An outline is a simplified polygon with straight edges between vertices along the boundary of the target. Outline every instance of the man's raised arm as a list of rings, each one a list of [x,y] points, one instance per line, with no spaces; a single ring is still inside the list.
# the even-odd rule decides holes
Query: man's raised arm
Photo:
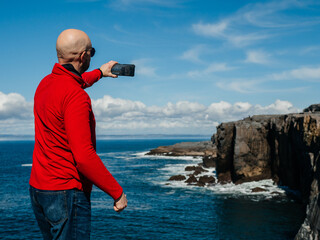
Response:
[[[82,76],[82,77],[86,84],[83,88],[91,87],[93,84],[103,77],[108,77],[117,78],[118,76],[111,73],[111,68],[118,62],[114,61],[109,61],[109,62],[104,64],[98,69],[96,69],[92,71],[83,73]]]

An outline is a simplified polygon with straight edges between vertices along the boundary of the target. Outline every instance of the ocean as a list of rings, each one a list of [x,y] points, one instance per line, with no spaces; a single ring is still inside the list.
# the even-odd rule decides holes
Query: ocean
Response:
[[[171,145],[178,142],[207,140],[209,139],[184,139],[128,139],[98,140],[97,145],[97,153],[109,170],[123,187],[128,199],[128,207],[121,213],[114,212],[112,198],[94,186],[92,194],[92,231],[91,238],[95,240],[114,239],[167,239],[208,239],[212,240],[225,239],[293,239],[304,219],[305,211],[303,205],[285,194],[289,189],[275,186],[271,180],[267,180],[237,185],[231,184],[222,185],[218,184],[205,187],[188,186],[185,182],[174,182],[168,181],[170,176],[178,174],[186,174],[183,169],[187,166],[193,166],[201,162],[201,158],[182,157],[145,156],[146,151],[162,145]],[[28,190],[28,182],[30,174],[32,161],[33,141],[0,141],[0,162],[2,166],[0,170],[0,239],[41,239],[41,235],[34,217],[31,207]],[[255,187],[262,187],[268,191],[253,194],[251,190]],[[207,175],[215,175],[215,169],[208,169]]]

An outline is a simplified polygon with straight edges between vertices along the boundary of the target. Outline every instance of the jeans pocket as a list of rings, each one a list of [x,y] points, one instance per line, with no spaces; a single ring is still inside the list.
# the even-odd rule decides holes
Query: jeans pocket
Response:
[[[68,218],[67,194],[66,191],[59,191],[55,192],[51,191],[37,191],[37,199],[40,205],[42,206],[44,214],[46,219],[52,226],[57,225],[67,220]]]

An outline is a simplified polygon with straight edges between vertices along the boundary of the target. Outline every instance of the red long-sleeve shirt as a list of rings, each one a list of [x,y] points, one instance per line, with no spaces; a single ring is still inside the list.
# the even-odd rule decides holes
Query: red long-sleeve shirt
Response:
[[[40,83],[36,91],[34,98],[35,143],[33,155],[33,162],[30,180],[30,185],[38,189],[45,190],[66,190],[75,188],[90,193],[93,183],[116,200],[121,196],[123,191],[121,187],[104,165],[96,152],[95,120],[91,105],[91,101],[88,95],[83,89],[90,86],[100,79],[101,73],[98,69],[85,73],[81,77],[69,71],[59,64],[55,64],[51,74],[45,77]]]

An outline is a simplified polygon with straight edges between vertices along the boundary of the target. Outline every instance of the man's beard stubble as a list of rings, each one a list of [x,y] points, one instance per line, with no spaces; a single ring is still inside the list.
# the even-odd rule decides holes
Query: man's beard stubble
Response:
[[[88,69],[90,65],[90,58],[88,58],[88,60],[84,62],[82,66],[81,65],[80,70],[81,74],[88,70]]]

